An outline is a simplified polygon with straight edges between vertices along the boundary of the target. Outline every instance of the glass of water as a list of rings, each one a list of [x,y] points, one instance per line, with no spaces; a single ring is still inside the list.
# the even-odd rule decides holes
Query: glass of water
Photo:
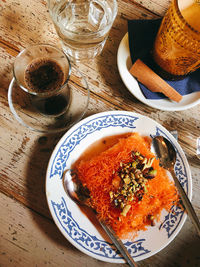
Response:
[[[75,62],[86,59],[90,59],[100,54],[103,48],[109,33],[114,21],[117,14],[117,0],[48,0],[48,8],[56,30],[59,37],[61,41],[64,53],[68,55],[71,60]]]

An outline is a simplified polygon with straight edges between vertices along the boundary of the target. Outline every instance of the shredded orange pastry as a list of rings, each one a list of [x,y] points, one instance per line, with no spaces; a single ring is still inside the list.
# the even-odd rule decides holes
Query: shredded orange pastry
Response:
[[[170,181],[164,169],[159,166],[159,161],[150,150],[150,142],[148,138],[141,137],[138,133],[134,133],[127,137],[119,139],[118,143],[88,160],[81,160],[75,165],[80,181],[90,190],[91,204],[97,212],[99,217],[108,223],[115,231],[120,238],[130,238],[130,232],[134,238],[139,230],[146,230],[148,225],[154,225],[155,220],[159,221],[162,209],[169,211],[173,204],[177,204],[179,199],[174,183]]]

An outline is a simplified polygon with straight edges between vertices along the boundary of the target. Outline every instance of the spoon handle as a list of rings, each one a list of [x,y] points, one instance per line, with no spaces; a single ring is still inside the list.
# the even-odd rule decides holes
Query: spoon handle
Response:
[[[113,242],[116,247],[120,252],[121,254],[127,262],[131,267],[136,267],[138,266],[131,256],[121,240],[115,233],[113,229],[107,225],[102,221],[100,219],[100,223],[102,227]]]
[[[187,196],[176,175],[173,168],[170,168],[170,171],[172,175],[176,186],[179,192],[181,199],[188,214],[191,220],[196,228],[197,231],[200,237],[200,224],[199,220],[191,203]]]

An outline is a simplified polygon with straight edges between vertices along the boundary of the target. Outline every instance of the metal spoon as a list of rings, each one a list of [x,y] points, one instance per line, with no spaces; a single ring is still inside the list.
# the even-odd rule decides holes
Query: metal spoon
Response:
[[[78,177],[75,171],[68,169],[70,170],[66,170],[63,174],[63,182],[64,188],[69,197],[75,202],[80,205],[82,205],[87,206],[93,210],[96,215],[96,211],[92,209],[88,203],[89,197],[89,192],[87,188],[83,186]],[[119,238],[115,233],[113,229],[107,225],[101,220],[99,220],[100,223],[102,227],[113,242],[116,247],[127,262],[131,267],[137,267],[137,265],[122,242]]]
[[[167,139],[162,136],[157,136],[153,138],[152,143],[152,144],[155,149],[156,154],[160,161],[160,165],[166,169],[170,172],[174,180],[176,186],[178,190],[183,203],[188,214],[190,218],[195,226],[198,233],[200,236],[200,223],[198,218],[190,201],[187,196],[176,175],[174,171],[174,167],[176,160],[176,152],[172,144]]]

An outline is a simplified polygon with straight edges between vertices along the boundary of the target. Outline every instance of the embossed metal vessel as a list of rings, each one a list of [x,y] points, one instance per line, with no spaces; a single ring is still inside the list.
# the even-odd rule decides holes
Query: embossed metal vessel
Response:
[[[153,51],[153,55],[154,59],[159,66],[166,72],[175,76],[183,76],[188,74],[194,71],[200,67],[200,4],[197,0],[193,0],[183,1],[173,0],[166,14],[163,19],[156,38]]]

